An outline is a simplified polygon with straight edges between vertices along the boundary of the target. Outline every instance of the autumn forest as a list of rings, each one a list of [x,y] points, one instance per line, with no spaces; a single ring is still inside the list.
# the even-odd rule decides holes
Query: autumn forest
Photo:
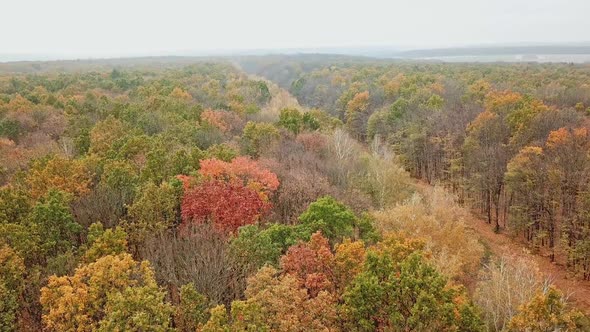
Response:
[[[203,57],[179,57],[0,63],[0,331],[434,331],[590,331],[590,285],[590,65],[558,63],[451,63],[327,55]]]

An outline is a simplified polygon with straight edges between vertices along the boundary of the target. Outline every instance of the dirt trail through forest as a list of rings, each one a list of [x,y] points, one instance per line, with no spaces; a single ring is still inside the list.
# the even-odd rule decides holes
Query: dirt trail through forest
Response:
[[[536,255],[527,254],[525,247],[516,240],[506,234],[494,232],[491,226],[484,221],[474,217],[471,222],[472,229],[478,234],[480,238],[489,248],[493,254],[497,256],[508,255],[515,255],[526,256],[533,259],[539,267],[541,273],[552,281],[562,292],[568,296],[571,303],[587,315],[590,315],[590,282],[576,279],[568,275],[564,267],[550,262],[549,258]]]
[[[482,242],[485,243],[494,256],[506,256],[515,255],[529,258],[533,260],[537,265],[541,273],[562,291],[573,305],[584,313],[590,316],[590,281],[579,280],[569,276],[564,267],[550,262],[548,258],[528,253],[524,245],[506,234],[502,233],[495,233],[490,225],[474,215],[470,222],[470,227],[479,237]],[[296,98],[287,91],[279,87],[273,82],[263,78],[252,75],[250,75],[251,78],[260,79],[264,79],[268,84],[271,91],[272,99],[264,111],[275,114],[278,118],[278,111],[283,107],[291,107],[302,108],[299,104]],[[418,188],[426,189],[432,186],[418,180],[414,180]]]
[[[472,214],[473,217],[468,222],[469,227],[479,236],[480,240],[486,245],[493,255],[498,257],[505,256],[512,256],[525,257],[534,261],[537,265],[541,274],[547,278],[563,292],[567,296],[570,303],[585,314],[590,316],[590,281],[580,280],[568,275],[564,266],[552,263],[549,258],[538,255],[530,254],[525,245],[507,234],[503,233],[495,233],[492,226],[480,218]],[[422,181],[416,180],[417,189],[421,190],[430,189],[432,186]]]

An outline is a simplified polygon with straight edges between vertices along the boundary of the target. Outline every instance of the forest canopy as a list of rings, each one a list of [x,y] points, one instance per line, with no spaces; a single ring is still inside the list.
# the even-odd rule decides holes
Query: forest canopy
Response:
[[[572,331],[588,329],[587,308],[567,301],[566,291],[551,284],[530,256],[539,254],[585,285],[590,278],[590,84],[590,66],[561,64],[453,64],[380,60],[333,56],[274,56],[213,59],[179,58],[0,64],[0,331]],[[495,253],[478,235],[477,226],[489,228],[528,248],[532,255]]]

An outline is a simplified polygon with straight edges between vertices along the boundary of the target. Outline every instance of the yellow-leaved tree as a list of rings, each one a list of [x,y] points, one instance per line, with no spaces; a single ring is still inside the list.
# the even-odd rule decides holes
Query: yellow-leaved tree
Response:
[[[169,331],[172,307],[164,301],[165,292],[161,291],[156,283],[152,269],[147,261],[137,262],[127,253],[116,255],[109,255],[99,258],[95,262],[78,267],[73,276],[49,276],[48,285],[42,288],[40,301],[43,308],[42,320],[47,331]]]

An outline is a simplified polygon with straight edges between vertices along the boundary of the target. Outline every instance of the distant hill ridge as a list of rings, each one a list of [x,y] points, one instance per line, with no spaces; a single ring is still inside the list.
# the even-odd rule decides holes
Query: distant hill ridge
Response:
[[[543,54],[547,55],[560,54],[590,54],[590,45],[545,45],[541,46],[501,46],[479,47],[458,47],[452,48],[424,49],[412,50],[399,52],[397,56],[405,58],[442,57],[451,56],[477,56],[500,55],[524,55]]]

